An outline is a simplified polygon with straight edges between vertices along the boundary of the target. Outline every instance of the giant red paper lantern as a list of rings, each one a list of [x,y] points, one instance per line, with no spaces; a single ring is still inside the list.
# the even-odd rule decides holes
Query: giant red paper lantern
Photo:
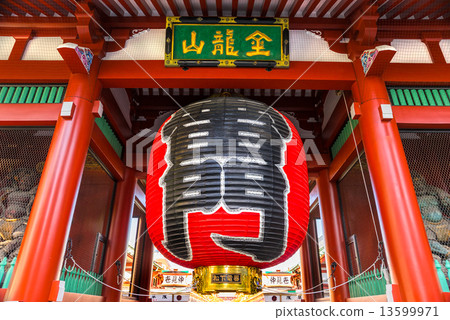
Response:
[[[309,216],[309,194],[306,161],[299,134],[291,122],[277,111],[260,102],[238,97],[216,97],[191,104],[173,114],[161,127],[152,145],[147,178],[147,221],[150,236],[156,248],[168,259],[180,265],[190,268],[202,266],[225,265],[254,266],[260,268],[270,267],[286,260],[296,252],[305,237]]]

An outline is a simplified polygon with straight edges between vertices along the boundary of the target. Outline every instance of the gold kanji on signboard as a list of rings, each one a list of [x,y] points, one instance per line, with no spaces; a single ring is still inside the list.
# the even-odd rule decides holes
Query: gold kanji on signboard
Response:
[[[271,41],[273,40],[263,33],[257,30],[250,35],[245,39],[247,41],[252,40],[251,45],[252,43],[252,47],[251,47],[254,51],[247,52],[246,55],[249,56],[262,55],[267,56],[271,55],[269,50],[262,51],[265,49],[264,46],[264,41],[272,42]]]
[[[204,41],[200,41],[200,45],[198,47],[196,44],[196,35],[197,35],[195,31],[192,31],[191,34],[191,43],[188,47],[186,44],[186,40],[183,40],[182,45],[183,49],[183,53],[194,52],[198,53],[196,54],[201,54],[203,47],[205,43]]]

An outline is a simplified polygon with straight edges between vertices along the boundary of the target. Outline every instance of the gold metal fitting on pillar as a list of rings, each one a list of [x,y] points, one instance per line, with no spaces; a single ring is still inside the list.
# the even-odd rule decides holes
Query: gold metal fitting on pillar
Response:
[[[201,294],[209,294],[214,292],[233,291],[254,294],[261,290],[262,278],[261,270],[255,267],[241,266],[233,266],[223,265],[221,266],[213,266],[197,267],[194,271],[193,282],[197,292]]]

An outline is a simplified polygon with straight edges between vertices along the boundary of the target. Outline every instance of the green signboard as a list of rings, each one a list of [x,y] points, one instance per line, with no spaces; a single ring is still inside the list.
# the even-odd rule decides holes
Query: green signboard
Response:
[[[284,68],[289,68],[289,42],[288,19],[282,18],[267,19],[226,17],[222,18],[211,18],[167,17],[165,65],[171,67],[179,66],[184,68],[205,66],[210,67],[249,67]]]

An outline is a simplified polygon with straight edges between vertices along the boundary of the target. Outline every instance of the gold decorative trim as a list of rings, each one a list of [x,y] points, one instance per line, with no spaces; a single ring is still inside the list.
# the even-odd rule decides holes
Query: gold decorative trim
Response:
[[[261,269],[254,267],[221,265],[223,266],[210,266],[198,267],[194,270],[193,279],[194,286],[199,294],[208,294],[216,292],[231,291],[254,294],[261,290],[262,278]]]

